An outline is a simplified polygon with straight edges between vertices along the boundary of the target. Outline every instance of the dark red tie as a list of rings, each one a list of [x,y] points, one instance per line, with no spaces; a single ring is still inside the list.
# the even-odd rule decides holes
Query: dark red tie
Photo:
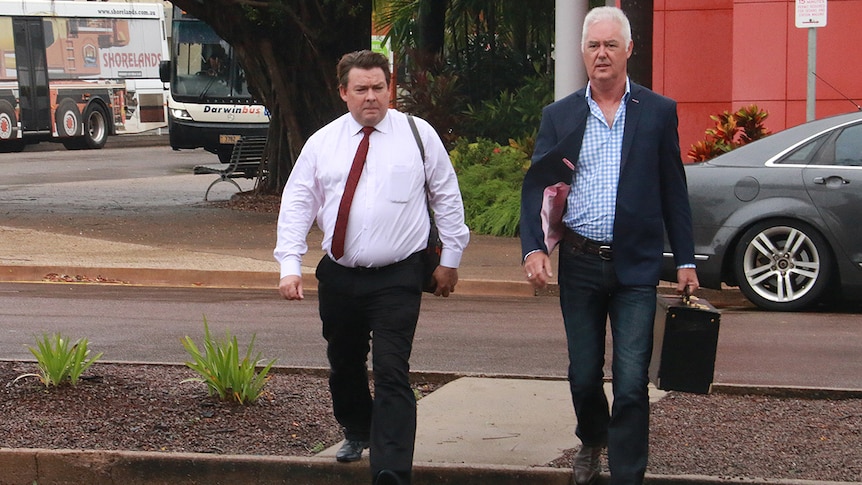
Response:
[[[362,128],[364,135],[359,145],[352,164],[347,180],[339,207],[333,237],[331,248],[332,256],[337,260],[343,256],[348,218],[352,201],[367,155],[369,144],[369,136],[374,131],[373,127],[366,126]]]

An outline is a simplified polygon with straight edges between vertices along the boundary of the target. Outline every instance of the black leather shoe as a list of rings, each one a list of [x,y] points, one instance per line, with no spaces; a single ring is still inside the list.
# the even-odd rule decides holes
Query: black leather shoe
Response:
[[[573,465],[574,481],[576,485],[587,485],[593,483],[598,477],[600,469],[599,459],[602,451],[602,447],[594,447],[583,445],[576,454],[573,460]]]
[[[369,442],[356,440],[345,440],[341,447],[336,454],[336,460],[339,462],[352,462],[359,461],[361,458],[363,450],[369,447]]]
[[[374,485],[400,485],[401,483],[399,478],[395,472],[388,470],[381,470],[377,475],[374,482]]]

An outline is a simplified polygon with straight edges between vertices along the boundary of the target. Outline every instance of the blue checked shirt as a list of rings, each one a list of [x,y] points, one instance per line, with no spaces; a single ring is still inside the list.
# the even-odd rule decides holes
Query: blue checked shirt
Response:
[[[630,84],[627,79],[626,90],[614,118],[613,126],[609,126],[599,106],[592,98],[589,83],[586,89],[586,97],[590,110],[579,158],[575,166],[573,187],[568,196],[568,210],[563,220],[566,226],[582,236],[598,241],[611,243],[613,238],[613,228],[621,158],[622,144],[626,114],[626,103],[630,96]]]

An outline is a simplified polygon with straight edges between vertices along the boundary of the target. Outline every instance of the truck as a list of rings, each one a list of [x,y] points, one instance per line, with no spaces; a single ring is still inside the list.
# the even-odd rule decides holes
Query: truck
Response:
[[[19,151],[27,144],[46,140],[59,142],[69,149],[102,149],[110,135],[142,132],[167,127],[167,92],[159,76],[160,62],[169,56],[164,11],[162,4],[21,0],[0,0],[0,151]]]

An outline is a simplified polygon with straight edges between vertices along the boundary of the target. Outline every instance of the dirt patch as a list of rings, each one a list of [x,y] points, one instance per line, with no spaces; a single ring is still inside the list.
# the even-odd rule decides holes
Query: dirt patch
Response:
[[[309,373],[274,373],[267,385],[265,394],[256,404],[244,406],[222,402],[208,395],[203,384],[182,381],[196,375],[183,366],[96,363],[78,386],[47,389],[33,377],[10,384],[20,374],[35,372],[34,362],[0,362],[0,448],[29,448],[118,450],[260,455],[311,456],[341,441],[342,433],[332,414],[326,377]],[[671,393],[651,407],[650,473],[673,475],[695,474],[734,478],[801,479],[862,482],[862,399],[818,400],[718,394],[702,395]],[[415,383],[416,394],[421,397],[435,390],[441,382]],[[564,468],[570,467],[574,448],[549,465]],[[603,456],[603,470],[609,469]]]

